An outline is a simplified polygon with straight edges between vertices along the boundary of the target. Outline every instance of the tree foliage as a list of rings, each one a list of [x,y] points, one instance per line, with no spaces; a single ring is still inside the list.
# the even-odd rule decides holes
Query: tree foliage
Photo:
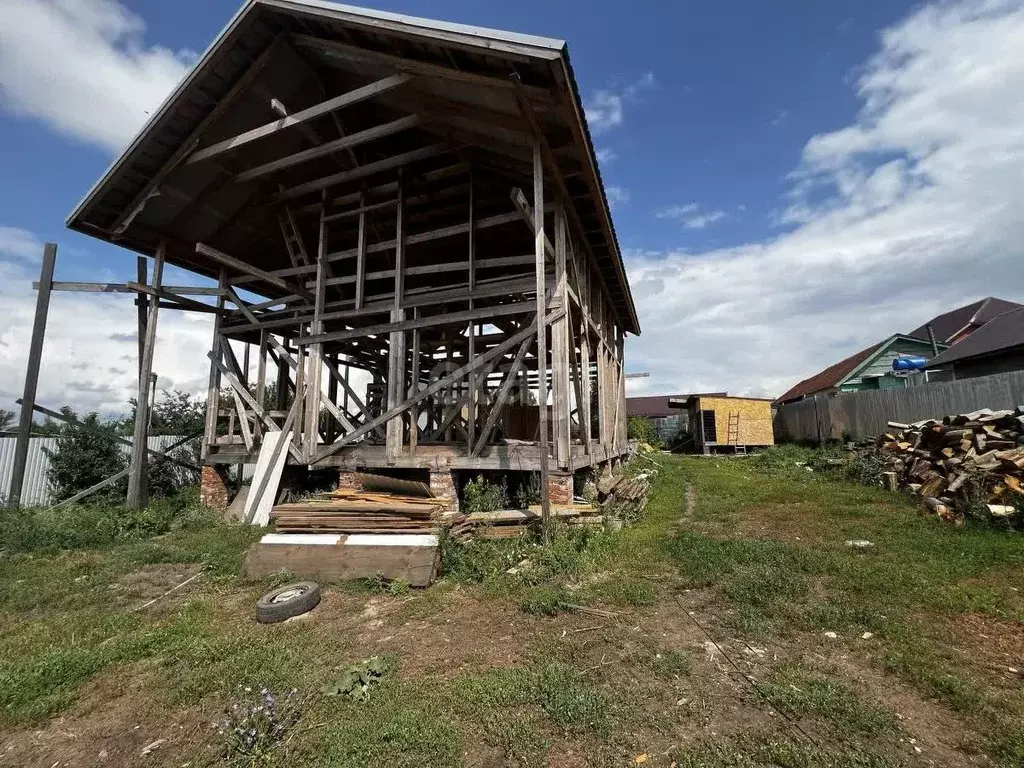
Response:
[[[627,420],[627,433],[628,439],[641,441],[646,443],[653,444],[657,439],[657,432],[654,423],[650,418],[643,416],[630,416]]]
[[[15,412],[4,409],[0,409],[0,431],[6,431],[14,428],[15,424]]]
[[[44,449],[50,458],[48,480],[54,499],[58,501],[65,499],[127,468],[127,458],[117,441],[117,424],[102,422],[97,413],[90,413],[80,420],[81,424],[63,423],[57,435],[57,446],[54,450]],[[122,499],[126,493],[127,481],[122,480],[96,492],[95,499]],[[61,407],[61,413],[70,418],[78,419],[77,415],[69,406]]]

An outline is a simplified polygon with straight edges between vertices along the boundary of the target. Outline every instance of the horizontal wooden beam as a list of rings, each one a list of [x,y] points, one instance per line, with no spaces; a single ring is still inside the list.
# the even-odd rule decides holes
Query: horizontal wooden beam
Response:
[[[470,361],[452,373],[436,381],[398,405],[323,449],[315,458],[313,464],[318,463],[368,432],[384,424],[403,413],[415,405],[503,355],[515,346],[536,333],[537,321],[535,318],[528,326],[496,347]],[[564,314],[564,309],[547,316],[544,321],[547,326],[556,321]]]
[[[422,116],[417,114],[404,117],[394,121],[345,136],[325,143],[255,167],[234,175],[234,182],[248,182],[302,163],[331,155],[340,150],[347,149],[415,127],[422,122]]]
[[[56,291],[96,293],[108,293],[131,294],[139,292],[137,288],[133,288],[129,283],[70,282],[69,282],[53,282],[51,290]],[[219,288],[213,287],[179,286],[165,286],[164,290],[168,292],[183,295],[217,296],[220,292]],[[34,290],[38,290],[39,284],[37,280],[32,286]]]
[[[280,277],[255,267],[209,246],[203,243],[196,243],[196,252],[209,258],[226,267],[231,268],[286,291],[297,295],[309,302],[313,302],[313,296],[307,292],[292,285]]]
[[[282,201],[294,199],[304,195],[320,191],[339,184],[360,179],[374,174],[396,169],[410,163],[437,156],[450,150],[445,143],[439,143],[363,165],[356,168],[327,176],[286,189],[278,193],[276,199]]]
[[[511,304],[485,307],[464,311],[424,317],[391,323],[387,323],[348,330],[298,337],[294,342],[299,346],[352,339],[363,337],[446,325],[459,324],[474,320],[482,320],[494,317],[529,313],[531,305],[536,311],[536,305],[532,302],[519,302]]]
[[[209,313],[218,311],[215,306],[184,297],[162,288],[157,288],[133,282],[130,282],[126,285],[133,290],[177,304],[182,309]]]
[[[194,152],[189,157],[185,164],[192,164],[215,157],[262,138],[267,137],[293,126],[299,125],[317,117],[328,114],[338,109],[372,98],[408,82],[413,77],[406,74],[396,74],[341,95],[259,127]]]

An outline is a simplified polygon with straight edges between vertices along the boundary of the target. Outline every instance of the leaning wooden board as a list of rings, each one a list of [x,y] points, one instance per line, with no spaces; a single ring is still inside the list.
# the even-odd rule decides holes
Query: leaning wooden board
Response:
[[[391,580],[404,580],[412,586],[425,587],[432,583],[439,567],[440,555],[437,536],[432,534],[300,534],[276,533],[267,535],[249,550],[243,569],[245,575],[252,578],[261,577],[284,571],[292,573],[298,577],[326,580],[351,580],[379,575]]]

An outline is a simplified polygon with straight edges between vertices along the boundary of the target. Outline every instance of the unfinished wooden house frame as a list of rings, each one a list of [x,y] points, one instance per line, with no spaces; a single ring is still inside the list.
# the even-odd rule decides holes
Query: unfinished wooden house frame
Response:
[[[147,403],[158,312],[169,309],[206,312],[215,316],[203,457],[207,467],[254,461],[266,433],[286,433],[287,462],[308,467],[534,471],[567,473],[621,456],[626,449],[623,356],[625,334],[639,334],[639,326],[565,42],[308,1],[253,0],[246,4],[69,218],[70,228],[152,257],[152,269],[124,287],[149,302],[140,314],[140,403]],[[216,279],[217,288],[189,289],[163,285],[164,263]],[[142,407],[135,439],[145,438],[147,415]]]

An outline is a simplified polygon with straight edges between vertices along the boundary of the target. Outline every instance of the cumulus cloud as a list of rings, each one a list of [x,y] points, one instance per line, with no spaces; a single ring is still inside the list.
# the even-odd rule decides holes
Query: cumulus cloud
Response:
[[[0,97],[9,111],[41,120],[64,135],[111,150],[121,150],[187,71],[196,54],[188,51],[177,51],[144,42],[145,25],[142,19],[114,0],[4,0],[0,28]]]
[[[20,228],[5,226],[0,226],[0,256],[5,256],[9,258],[17,258],[30,261],[41,259],[43,245],[32,233]]]
[[[1018,0],[966,0],[927,5],[882,33],[878,52],[860,69],[854,86],[862,107],[849,126],[810,138],[794,173],[783,219],[787,230],[773,239],[695,254],[679,251],[631,255],[627,264],[645,333],[629,343],[630,368],[654,373],[642,386],[650,391],[727,389],[735,393],[777,395],[799,380],[892,333],[909,330],[938,313],[988,295],[1024,300],[1024,201],[1018,191],[1024,171],[1024,69],[1024,4]]]
[[[618,204],[627,203],[630,199],[630,195],[629,190],[618,186],[606,186],[605,191],[606,195],[611,206],[614,207]]]
[[[653,72],[647,72],[638,79],[623,86],[614,85],[595,91],[592,97],[585,103],[585,112],[590,131],[596,134],[603,133],[622,124],[624,120],[625,106],[638,101],[644,92],[655,88],[657,84]]]
[[[613,149],[605,147],[606,148],[600,148],[596,150],[596,155],[600,164],[604,165],[609,164],[617,158],[617,154]]]
[[[137,336],[126,330],[135,328],[136,310],[130,295],[118,294],[103,295],[53,292],[42,357],[37,402],[55,408],[67,404],[82,412],[96,411],[104,415],[127,412],[127,398],[135,396],[137,385]],[[0,407],[14,408],[13,401],[21,396],[36,298],[31,282],[38,279],[38,266],[11,257],[20,255],[0,238],[0,369],[7,374],[0,378]],[[212,323],[208,315],[167,311],[159,315],[154,371],[160,374],[159,387],[182,389],[197,394],[205,392],[208,370],[206,356],[212,337]]]
[[[655,218],[679,220],[686,229],[702,229],[726,217],[726,212],[719,210],[701,211],[701,206],[697,203],[687,203],[689,204],[667,206],[655,212]]]

